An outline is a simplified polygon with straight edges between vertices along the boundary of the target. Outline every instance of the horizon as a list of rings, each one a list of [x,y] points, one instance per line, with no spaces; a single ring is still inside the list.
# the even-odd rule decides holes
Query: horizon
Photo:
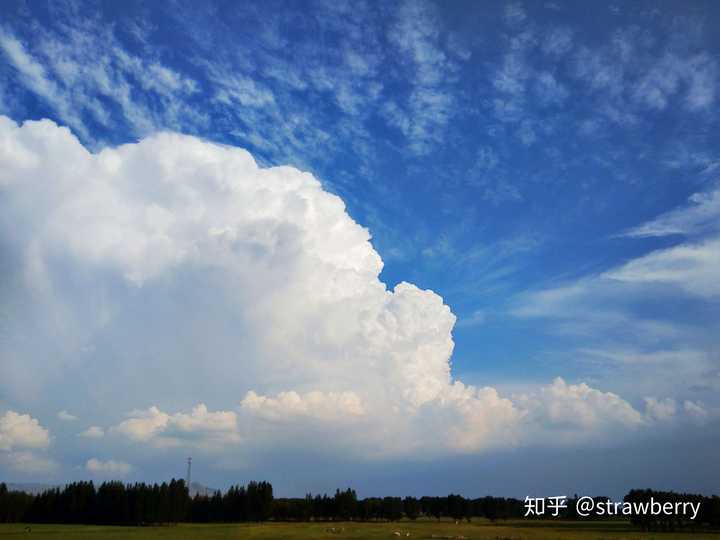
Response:
[[[363,2],[177,3],[159,5],[9,0],[0,11],[0,482],[63,484],[82,479],[155,482],[184,476],[187,456],[193,456],[192,478],[217,489],[264,479],[285,497],[353,488],[362,497],[449,494],[499,497],[602,495],[617,499],[635,487],[711,495],[720,483],[720,181],[720,4],[711,1],[580,5],[570,2]]]
[[[610,506],[639,503],[652,504],[653,500],[664,500],[673,504],[675,515],[686,515],[686,509],[691,506],[693,511],[692,521],[697,517],[702,499],[707,500],[706,504],[712,504],[712,499],[718,499],[717,494],[708,495],[659,491],[648,488],[633,488],[620,499],[597,494],[580,496],[578,494],[535,498],[500,497],[488,494],[477,497],[470,497],[455,493],[424,495],[372,495],[358,496],[356,490],[348,486],[322,493],[314,493],[308,492],[301,496],[278,496],[274,492],[272,484],[261,480],[251,480],[247,484],[231,484],[228,489],[214,489],[194,481],[190,483],[190,487],[185,479],[174,477],[165,481],[150,483],[139,481],[128,483],[118,480],[105,480],[96,482],[91,479],[74,481],[66,484],[52,485],[37,483],[10,483],[0,482],[0,493],[24,493],[36,499],[53,493],[70,493],[74,490],[82,491],[85,485],[91,486],[98,493],[110,485],[120,485],[128,492],[140,489],[179,485],[183,486],[187,503],[191,505],[198,503],[202,505],[216,496],[224,498],[232,495],[239,490],[245,492],[257,485],[268,486],[271,499],[276,502],[285,501],[302,501],[327,499],[336,501],[350,495],[355,503],[370,500],[394,499],[405,501],[412,499],[412,504],[426,499],[446,499],[459,498],[470,503],[489,499],[496,503],[503,500],[515,504],[513,510],[501,520],[521,517],[515,512],[525,512],[525,517],[531,516],[530,509],[537,508],[538,500],[563,499],[565,502],[561,508],[570,512],[565,519],[577,519],[589,516],[585,514],[577,515],[577,507],[581,500],[589,498],[606,503]],[[496,520],[481,511],[474,515],[471,505],[462,517],[484,517],[492,521]],[[281,514],[269,516],[274,520],[289,519]],[[615,508],[614,513],[600,514],[598,516],[624,515]],[[414,517],[404,515],[406,519],[417,520],[418,514]],[[635,511],[640,515],[650,513],[646,511]],[[273,515],[281,507],[274,506]],[[63,505],[62,498],[55,504]],[[400,512],[401,519],[405,513]],[[575,510],[574,518],[570,517]]]

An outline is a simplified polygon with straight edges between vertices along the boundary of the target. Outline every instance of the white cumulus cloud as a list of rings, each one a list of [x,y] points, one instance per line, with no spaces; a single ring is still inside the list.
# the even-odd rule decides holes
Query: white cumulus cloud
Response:
[[[677,411],[677,405],[674,399],[670,398],[660,399],[653,397],[645,397],[646,415],[650,418],[654,420],[664,421],[672,419],[675,415]]]
[[[99,476],[123,477],[129,474],[133,469],[132,465],[121,461],[110,460],[104,461],[94,458],[90,458],[85,465],[85,469],[88,473]]]
[[[168,414],[153,406],[146,410],[136,410],[128,414],[129,418],[111,429],[136,441],[151,442],[160,446],[177,446],[183,442],[190,442],[197,441],[203,444],[214,443],[227,443],[238,442],[236,413],[232,411],[209,411],[204,404],[199,404],[192,409],[190,413],[182,413]]]
[[[105,431],[101,427],[97,426],[91,426],[87,428],[87,429],[77,435],[80,437],[91,439],[99,439],[105,437]]]
[[[0,416],[0,450],[4,450],[8,451],[20,448],[47,448],[50,442],[49,432],[40,424],[38,420],[27,414],[21,414],[11,410]]]
[[[363,415],[365,411],[359,397],[352,392],[335,393],[311,392],[302,395],[292,391],[279,393],[276,397],[262,396],[250,391],[241,402],[241,406],[246,410],[268,418],[284,420],[299,416],[305,416],[323,419],[345,419],[349,417]]]
[[[612,392],[603,392],[593,388],[584,383],[570,384],[558,376],[551,384],[544,387],[536,394],[521,399],[527,402],[529,413],[534,418],[533,426],[536,430],[538,426],[547,431],[544,435],[552,434],[550,439],[555,441],[574,440],[605,434],[622,428],[633,429],[643,425],[643,416],[625,400]]]
[[[685,400],[683,404],[683,408],[686,414],[688,414],[691,418],[697,422],[701,423],[705,421],[709,418],[710,414],[709,412],[702,404],[688,400]]]
[[[18,339],[0,341],[0,355],[10,360],[0,367],[0,389],[16,396],[28,385],[51,392],[59,380],[81,380],[89,368],[98,375],[92,392],[79,385],[74,392],[91,404],[93,399],[115,404],[115,425],[107,432],[154,446],[189,446],[222,449],[251,439],[290,444],[301,443],[295,430],[307,423],[343,442],[360,441],[355,450],[368,455],[434,452],[472,452],[505,444],[532,443],[545,427],[564,426],[576,436],[610,425],[633,428],[642,416],[618,396],[560,380],[517,402],[499,395],[496,389],[466,385],[451,376],[455,316],[437,293],[403,282],[390,289],[378,278],[384,264],[370,242],[370,232],[352,219],[340,198],[326,191],[315,177],[291,167],[260,168],[247,151],[172,133],[160,133],[135,143],[89,153],[69,131],[47,120],[20,125],[0,116],[0,237],[13,230],[7,258],[17,284],[17,311],[6,331]],[[119,414],[141,403],[156,405],[135,411],[118,423]],[[102,430],[90,428],[84,436],[99,436]],[[29,371],[42,374],[30,380],[22,375]],[[277,422],[292,418],[293,429]],[[338,431],[339,418],[347,427]]]

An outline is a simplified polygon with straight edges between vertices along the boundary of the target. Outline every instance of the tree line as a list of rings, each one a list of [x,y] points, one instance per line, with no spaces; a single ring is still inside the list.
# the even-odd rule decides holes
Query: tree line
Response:
[[[516,499],[493,497],[470,499],[452,494],[445,497],[370,497],[358,500],[355,490],[348,489],[344,491],[337,490],[333,496],[308,494],[305,498],[280,498],[274,500],[272,518],[278,521],[396,521],[402,519],[414,520],[421,517],[438,519],[447,518],[470,521],[473,517],[483,517],[493,520],[523,517],[523,502]],[[201,521],[203,516],[193,516],[194,521]]]
[[[523,502],[516,499],[493,497],[469,499],[453,494],[446,497],[374,497],[359,499],[353,489],[337,490],[334,496],[309,494],[303,498],[274,498],[272,485],[268,482],[251,482],[246,486],[233,486],[224,493],[218,491],[211,495],[198,495],[190,497],[184,481],[172,479],[169,483],[155,484],[136,483],[127,485],[117,481],[105,482],[96,488],[93,482],[76,482],[35,495],[8,490],[6,484],[0,484],[0,522],[56,523],[116,525],[145,525],[193,522],[296,521],[380,520],[391,521],[421,517],[463,519],[470,520],[474,517],[485,517],[492,520],[523,516]]]
[[[184,481],[172,479],[169,483],[153,484],[137,483],[129,486],[117,481],[104,482],[97,489],[92,481],[70,483],[63,488],[53,488],[36,495],[8,490],[5,484],[0,484],[0,522],[57,523],[76,524],[135,525],[185,522],[191,503]]]
[[[443,497],[370,497],[359,500],[354,489],[337,490],[333,496],[308,494],[303,498],[274,498],[272,485],[268,482],[251,482],[246,486],[233,486],[224,493],[190,496],[184,480],[174,480],[158,484],[106,482],[96,487],[93,482],[76,482],[35,495],[9,490],[5,484],[0,484],[0,522],[56,523],[116,525],[151,525],[190,522],[204,523],[215,522],[308,521],[396,521],[402,519],[438,519],[470,520],[474,518],[485,518],[492,521],[524,518],[526,505],[523,500],[490,496],[473,499],[453,494]],[[707,527],[720,528],[720,497],[632,489],[624,499],[629,502],[654,499],[663,502],[700,502],[700,511],[695,521],[691,522],[686,518],[662,516],[632,516],[630,522],[646,530],[672,530],[684,527]],[[571,498],[560,517],[570,519],[579,517],[575,513],[575,499]]]
[[[690,520],[688,516],[684,514],[667,515],[663,514],[655,515],[650,513],[634,515],[631,516],[631,522],[646,531],[671,531],[684,528],[695,528],[704,525],[714,529],[720,529],[720,497],[716,496],[711,497],[694,494],[663,491],[655,491],[650,489],[636,490],[629,492],[624,498],[624,502],[637,503],[648,503],[653,500],[661,504],[670,503],[674,506],[677,503],[699,503],[699,510],[695,520]]]

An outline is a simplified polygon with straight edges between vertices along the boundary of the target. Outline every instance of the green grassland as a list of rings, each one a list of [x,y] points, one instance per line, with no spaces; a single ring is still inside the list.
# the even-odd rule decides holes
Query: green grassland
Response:
[[[31,530],[27,532],[25,524],[0,524],[0,537],[33,537],[92,540],[96,538],[121,540],[128,539],[140,540],[161,538],[209,540],[214,539],[300,540],[389,539],[405,538],[412,539],[429,539],[510,540],[720,540],[720,534],[709,532],[694,533],[686,532],[643,532],[630,526],[627,522],[512,521],[493,524],[483,520],[457,524],[451,521],[419,521],[413,522],[375,523],[343,522],[236,524],[187,524],[159,527],[118,527],[63,525],[30,525]]]

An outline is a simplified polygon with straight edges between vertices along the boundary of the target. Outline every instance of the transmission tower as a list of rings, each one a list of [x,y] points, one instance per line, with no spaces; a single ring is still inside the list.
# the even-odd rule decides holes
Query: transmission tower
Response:
[[[188,457],[187,460],[187,482],[188,495],[190,492],[191,472],[192,457]]]

